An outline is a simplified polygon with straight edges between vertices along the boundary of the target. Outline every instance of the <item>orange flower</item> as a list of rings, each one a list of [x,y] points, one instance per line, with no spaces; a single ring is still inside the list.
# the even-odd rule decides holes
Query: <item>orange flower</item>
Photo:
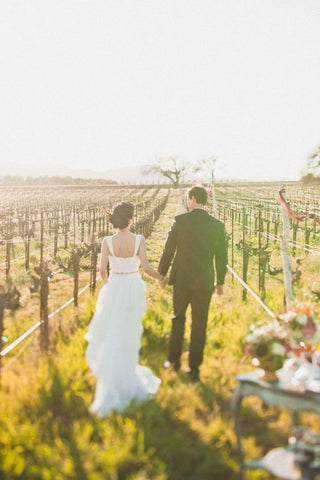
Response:
[[[302,307],[299,313],[304,314],[302,315],[311,316],[312,314],[312,312],[310,308],[311,307],[305,306],[303,307]]]

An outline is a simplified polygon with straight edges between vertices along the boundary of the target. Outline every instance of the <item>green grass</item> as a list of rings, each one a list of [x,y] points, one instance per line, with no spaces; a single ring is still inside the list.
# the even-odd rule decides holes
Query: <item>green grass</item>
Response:
[[[89,414],[88,409],[93,397],[95,380],[88,368],[85,357],[86,342],[83,337],[93,313],[96,298],[82,300],[77,311],[70,306],[52,331],[50,356],[40,356],[36,336],[32,348],[28,348],[2,375],[0,426],[0,479],[98,480],[237,480],[239,467],[230,404],[236,383],[235,376],[253,368],[242,361],[242,345],[249,324],[267,315],[249,295],[246,304],[241,299],[242,290],[228,274],[224,297],[213,298],[210,310],[204,362],[201,369],[202,384],[192,384],[183,369],[180,374],[163,370],[172,315],[171,288],[161,290],[153,280],[146,277],[148,296],[148,307],[143,319],[144,331],[140,356],[141,363],[149,366],[163,380],[156,398],[138,406],[131,405],[123,415],[115,414],[103,420]],[[272,447],[285,444],[289,431],[290,419],[288,414],[276,408],[270,408],[255,398],[248,398],[243,402],[242,417],[245,453],[255,459]],[[149,261],[156,267],[173,216],[179,212],[179,196],[173,191],[167,206],[148,241]],[[182,366],[187,366],[190,331],[190,312],[188,312]],[[247,472],[246,478],[252,480],[272,479],[266,472]],[[275,297],[274,305],[281,304],[282,291],[276,283],[268,294]]]

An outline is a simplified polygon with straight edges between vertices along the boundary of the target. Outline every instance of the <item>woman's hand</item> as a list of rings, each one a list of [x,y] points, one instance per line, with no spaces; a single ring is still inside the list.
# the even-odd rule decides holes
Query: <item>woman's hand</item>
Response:
[[[215,287],[214,292],[215,296],[219,296],[223,295],[223,285],[218,285],[218,283]]]
[[[158,281],[160,287],[163,289],[168,285],[169,281],[169,279],[168,278],[164,276],[161,280]]]

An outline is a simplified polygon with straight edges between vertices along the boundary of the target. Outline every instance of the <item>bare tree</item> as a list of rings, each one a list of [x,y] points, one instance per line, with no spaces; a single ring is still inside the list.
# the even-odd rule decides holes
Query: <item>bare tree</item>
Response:
[[[198,161],[196,167],[194,168],[194,172],[202,172],[204,176],[204,180],[210,185],[214,184],[215,180],[215,171],[217,159],[213,156],[209,156],[211,157],[204,158]]]
[[[213,156],[212,156],[199,160],[195,168],[194,167],[194,172],[199,172],[203,173],[204,179],[209,186],[210,186],[212,199],[212,209],[215,216],[217,215],[217,208],[215,192],[215,171],[217,159]]]
[[[309,158],[308,165],[308,170],[316,176],[318,176],[317,173],[319,173],[320,165],[320,144],[315,151],[307,158]]]
[[[182,160],[175,156],[172,156],[167,158],[157,158],[151,165],[147,166],[144,170],[144,174],[152,174],[159,173],[170,180],[172,182],[173,188],[179,188],[182,179],[184,175],[192,171],[191,167],[189,163]]]

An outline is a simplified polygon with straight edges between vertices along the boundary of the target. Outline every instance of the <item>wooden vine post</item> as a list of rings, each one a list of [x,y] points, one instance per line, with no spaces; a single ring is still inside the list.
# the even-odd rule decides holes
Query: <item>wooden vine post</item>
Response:
[[[43,321],[42,329],[42,333],[41,344],[43,351],[48,352],[49,344],[49,332],[48,311],[48,307],[49,285],[49,279],[51,274],[51,270],[46,265],[42,265],[41,271],[40,304],[40,316]]]
[[[243,222],[242,228],[243,226],[243,233],[242,239],[243,247],[243,280],[246,284],[247,280],[247,274],[249,257],[247,248],[246,247],[246,222],[245,207],[243,207],[243,214],[242,218]],[[247,296],[247,292],[246,288],[244,288],[242,294],[242,300],[246,300]]]
[[[265,302],[266,294],[265,282],[265,278],[267,270],[267,266],[270,259],[270,253],[263,249],[261,252],[261,275],[260,273],[261,279],[260,290],[261,294],[261,298],[263,302]]]
[[[30,241],[33,233],[31,227],[30,229],[28,225],[27,229],[25,243],[25,266],[26,270],[29,270],[30,262]]]
[[[6,244],[6,278],[8,281],[9,276],[11,260],[11,245],[13,241],[13,235],[10,233],[9,233],[5,236]]]
[[[84,241],[85,233],[85,221],[83,218],[80,223],[81,223],[81,243],[85,242]]]
[[[42,208],[41,211],[41,218],[40,235],[40,265],[44,264],[43,263],[44,242],[44,213]]]
[[[258,274],[259,288],[259,292],[263,291],[262,290],[262,227],[262,218],[261,205],[259,205],[258,210],[258,270],[259,270]]]
[[[40,284],[40,311],[41,331],[41,337],[40,342],[41,350],[47,352],[49,347],[49,335],[48,312],[48,307],[49,285],[49,281],[52,275],[52,272],[46,261],[35,268],[36,276],[34,276],[35,280]]]
[[[74,288],[73,292],[74,302],[74,306],[77,307],[78,305],[78,299],[79,281],[80,261],[85,252],[84,248],[77,246],[79,247],[74,247],[72,248],[71,259],[71,265],[72,271],[74,278]]]
[[[217,206],[215,189],[215,185],[214,170],[212,170],[211,173],[211,187],[212,205],[212,210],[214,217],[217,217]]]
[[[59,226],[59,222],[58,215],[55,219],[54,228],[53,227],[54,235],[54,251],[53,256],[56,257],[58,249],[58,242]]]
[[[289,243],[289,218],[288,214],[283,205],[281,206],[282,210],[283,232],[281,236],[281,243],[283,266],[284,282],[285,290],[286,308],[288,309],[290,305],[293,300],[292,277],[292,271],[290,262]],[[283,199],[287,202],[286,195],[284,186],[282,187],[279,192]]]
[[[73,209],[73,245],[75,245],[76,241],[76,207],[74,204]]]
[[[234,268],[234,213],[235,213],[233,208],[232,207],[231,214],[232,225],[231,240],[231,266],[233,270]],[[232,285],[234,282],[234,275],[232,275]]]
[[[93,211],[93,218],[92,233],[91,250],[92,248],[91,263],[91,276],[90,280],[91,286],[91,292],[94,293],[96,288],[97,268],[98,249],[98,245],[96,239],[96,224],[95,211]]]
[[[180,193],[181,201],[183,212],[188,212],[187,199],[186,195],[187,195],[182,189],[181,187],[180,189]]]
[[[310,236],[312,231],[312,227],[308,227],[307,222],[307,218],[305,221],[305,243],[306,255],[310,254],[308,249],[310,248],[309,242],[310,244]]]
[[[293,235],[293,244],[294,242],[293,251],[293,256],[295,256],[296,252],[297,232],[298,234],[299,224],[297,222],[293,221],[292,223]]]
[[[206,180],[207,185],[210,190],[212,203],[212,209],[211,213],[215,218],[220,218],[220,212],[218,212],[217,204],[216,200],[215,183],[215,170],[217,159],[213,157],[209,157],[200,161],[200,166],[196,167],[195,172],[199,170],[205,171],[208,176]]]

